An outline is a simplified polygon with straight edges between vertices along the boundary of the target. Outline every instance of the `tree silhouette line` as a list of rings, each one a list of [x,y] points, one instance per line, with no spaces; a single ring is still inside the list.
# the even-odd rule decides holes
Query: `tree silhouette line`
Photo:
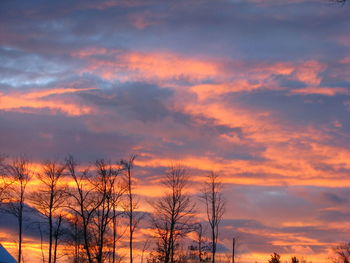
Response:
[[[68,156],[63,162],[53,161],[43,161],[40,165],[40,170],[36,172],[28,158],[21,157],[10,160],[3,157],[0,158],[0,211],[16,218],[17,236],[17,263],[24,262],[23,253],[23,238],[24,226],[30,222],[35,231],[40,234],[42,263],[55,263],[60,262],[87,263],[100,263],[135,262],[135,241],[141,251],[140,263],[194,263],[237,262],[235,252],[236,238],[233,238],[232,255],[224,257],[218,256],[219,228],[225,212],[226,203],[223,194],[223,186],[218,173],[210,172],[203,181],[199,197],[203,205],[207,223],[199,222],[197,218],[198,213],[192,196],[189,192],[190,182],[186,167],[180,165],[171,165],[161,179],[163,194],[147,202],[152,209],[151,213],[143,212],[137,192],[137,179],[134,173],[134,164],[136,156],[132,154],[130,158],[113,163],[104,159],[98,159],[88,166],[80,165],[73,156]],[[334,248],[333,262],[349,263],[350,255],[350,242]],[[140,225],[141,221],[147,221],[152,232],[150,236],[141,241],[135,239],[135,234],[141,235]],[[128,240],[128,257],[117,250],[124,247],[122,239]],[[273,253],[268,263],[278,263],[282,262],[279,254]],[[292,257],[289,263],[308,263],[305,259]],[[40,214],[40,219],[36,222],[30,221],[30,215]]]
[[[161,180],[164,192],[162,196],[148,202],[154,211],[149,214],[140,210],[140,201],[136,191],[136,179],[134,175],[134,164],[135,156],[133,155],[128,159],[113,163],[103,159],[99,159],[87,167],[79,164],[72,156],[68,156],[62,163],[55,161],[42,161],[40,171],[36,172],[28,159],[21,157],[9,160],[2,157],[0,161],[1,186],[0,191],[1,212],[15,217],[18,233],[18,245],[17,262],[23,262],[23,238],[24,226],[30,218],[29,214],[40,213],[40,222],[32,222],[41,238],[41,252],[42,262],[55,263],[60,261],[77,263],[82,262],[92,263],[134,261],[134,235],[141,221],[147,219],[153,232],[152,239],[145,240],[140,261],[173,263],[178,262],[215,262],[220,223],[223,216],[225,203],[221,192],[222,187],[217,174],[211,173],[204,184],[201,199],[205,205],[209,224],[211,231],[211,238],[206,237],[203,225],[195,220],[196,216],[195,205],[188,191],[189,182],[186,168],[180,165],[171,165]],[[128,240],[129,253],[128,257],[117,252],[122,237]],[[190,233],[194,233],[198,239],[184,251],[182,240],[186,238]],[[47,239],[47,248],[43,245]],[[144,256],[145,251],[152,251]],[[154,250],[149,249],[153,243]],[[121,225],[126,222],[126,228]]]

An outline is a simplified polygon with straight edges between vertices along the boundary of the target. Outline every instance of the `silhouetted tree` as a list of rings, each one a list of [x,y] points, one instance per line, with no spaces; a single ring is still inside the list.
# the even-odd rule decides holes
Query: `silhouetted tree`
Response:
[[[312,263],[312,261],[310,261],[306,260],[304,257],[299,257],[299,258],[295,256],[294,255],[291,259],[291,263]]]
[[[271,256],[271,259],[267,262],[272,263],[281,263],[280,259],[280,255],[274,252]]]
[[[176,165],[178,166],[171,166],[162,182],[166,189],[165,195],[160,198],[151,204],[153,206],[154,212],[152,219],[152,224],[156,231],[157,243],[157,250],[148,262],[153,262],[172,263],[176,262],[175,257],[175,251],[178,247],[178,240],[183,237],[188,233],[193,230],[193,225],[191,222],[191,217],[194,211],[194,205],[191,201],[189,196],[186,192],[186,188],[188,183],[188,178],[185,170],[182,166]]]
[[[98,263],[104,262],[104,254],[106,245],[106,237],[108,229],[110,224],[113,220],[113,208],[115,205],[116,200],[114,195],[114,191],[117,178],[119,173],[119,169],[115,169],[112,165],[102,159],[96,161],[95,164],[96,173],[91,180],[91,182],[95,190],[95,197],[94,199],[96,208],[94,213],[92,217],[92,221],[95,227],[96,231],[94,231],[95,245],[96,243],[97,249],[96,258]]]
[[[57,249],[60,230],[62,223],[62,214],[55,214],[62,208],[65,201],[66,196],[66,187],[60,182],[62,178],[65,169],[65,165],[61,165],[56,162],[46,161],[42,166],[42,172],[38,173],[37,177],[40,183],[36,191],[31,194],[30,198],[33,203],[35,207],[47,220],[49,231],[48,236],[49,240],[48,257],[48,263],[56,263],[57,257]]]
[[[53,252],[53,261],[51,262],[57,262],[58,256],[58,246],[61,239],[65,232],[65,230],[63,227],[63,223],[64,217],[62,213],[61,213],[54,217],[54,219],[55,223],[53,229],[53,238],[54,242],[53,247],[54,245]]]
[[[6,180],[5,170],[3,169],[5,165],[4,164],[4,157],[2,156],[0,156],[0,204],[6,199],[6,195],[7,185],[9,184],[9,180],[8,179]]]
[[[112,187],[112,197],[111,195],[112,201],[112,252],[112,263],[118,262],[116,261],[121,259],[117,256],[116,250],[116,246],[117,242],[121,237],[120,235],[118,238],[118,230],[117,232],[118,223],[117,219],[121,214],[122,216],[122,212],[118,212],[118,208],[120,204],[121,200],[122,197],[126,190],[125,185],[122,183],[118,182],[114,182],[113,186]]]
[[[5,189],[3,181],[0,181],[0,203],[1,204],[5,198]]]
[[[6,186],[5,180],[1,177],[0,178],[0,204],[5,200],[7,195],[6,192],[7,187]]]
[[[207,218],[211,229],[211,237],[212,263],[215,263],[215,259],[217,243],[219,234],[219,225],[223,217],[225,210],[225,203],[222,192],[222,185],[219,179],[218,173],[211,172],[208,176],[203,188],[201,198],[203,200],[206,207]]]
[[[350,242],[348,243],[344,243],[337,246],[333,248],[334,254],[335,252],[335,257],[333,260],[334,263],[349,263],[350,261]]]
[[[144,243],[141,254],[141,259],[140,263],[143,263],[144,258],[144,254],[146,250],[150,247],[150,239],[148,238]]]
[[[210,258],[208,254],[211,250],[211,246],[206,237],[205,236],[205,232],[203,227],[201,223],[197,223],[194,228],[195,238],[193,241],[193,245],[190,245],[189,248],[191,254],[190,257],[196,261],[194,262],[201,262],[199,263],[205,262],[209,262]]]
[[[238,258],[237,253],[238,248],[240,244],[240,240],[239,236],[234,236],[232,239],[232,250],[231,259],[231,263],[235,263],[237,258]]]
[[[23,228],[24,215],[26,192],[27,185],[31,178],[32,173],[29,166],[29,162],[25,157],[21,157],[16,159],[9,163],[2,162],[1,166],[3,172],[7,178],[11,178],[12,182],[7,188],[6,204],[3,210],[7,213],[12,215],[17,218],[18,232],[18,257],[17,259],[18,263],[21,263],[22,259]]]
[[[82,224],[80,222],[79,217],[80,216],[72,214],[69,218],[66,219],[67,226],[65,230],[65,243],[68,247],[68,251],[70,251],[69,256],[68,256],[72,261],[74,263],[79,263],[83,262],[84,257],[82,256],[84,249],[84,237]]]
[[[135,184],[135,180],[132,172],[136,156],[132,155],[128,160],[122,160],[121,163],[124,169],[124,181],[126,193],[126,201],[123,206],[124,207],[124,211],[129,221],[129,255],[130,263],[133,263],[133,235],[135,230],[139,223],[142,218],[142,214],[136,214],[135,211],[138,207],[139,202],[136,198],[134,191]]]
[[[96,204],[94,197],[94,192],[95,190],[89,179],[88,172],[88,168],[81,171],[77,170],[77,165],[73,157],[69,156],[66,160],[66,164],[68,172],[75,184],[75,188],[73,188],[68,192],[71,200],[69,202],[68,206],[74,213],[78,218],[82,226],[82,232],[84,243],[84,248],[86,252],[87,260],[89,263],[93,263],[93,259],[91,251],[91,234],[89,230],[92,222],[92,218],[95,211],[99,208],[99,204]]]
[[[77,218],[74,221],[75,231],[81,229],[87,260],[89,263],[95,262],[100,263],[104,262],[108,259],[113,262],[117,262],[116,249],[117,236],[116,231],[116,218],[120,213],[117,212],[117,207],[120,201],[123,190],[117,182],[118,175],[120,174],[120,167],[112,164],[103,159],[97,160],[94,164],[93,169],[87,169],[79,171],[73,158],[69,157],[66,162],[68,172],[75,183],[75,187],[69,190],[70,201],[68,207],[73,211],[72,215]],[[79,250],[79,240],[76,238],[76,245],[75,250]],[[70,236],[77,238],[75,235]],[[78,253],[75,254],[80,257]]]

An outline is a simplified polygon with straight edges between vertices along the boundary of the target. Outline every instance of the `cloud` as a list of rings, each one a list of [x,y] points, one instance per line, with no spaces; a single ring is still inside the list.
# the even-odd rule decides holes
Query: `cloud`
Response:
[[[204,60],[182,57],[178,55],[169,53],[151,53],[129,52],[124,52],[120,50],[90,49],[77,52],[72,54],[73,56],[87,60],[87,67],[81,70],[81,73],[93,73],[107,80],[118,80],[122,81],[139,80],[151,80],[155,78],[160,80],[175,79],[186,79],[188,78],[193,81],[205,79],[218,74],[219,70],[215,64]]]
[[[57,112],[61,112],[73,116],[90,114],[92,110],[87,106],[81,105],[77,105],[74,103],[68,103],[61,100],[44,99],[50,95],[55,95],[85,91],[90,89],[77,90],[75,89],[55,89],[53,90],[38,91],[28,92],[8,92],[0,94],[0,110],[9,111],[24,111],[35,109],[50,109],[53,113]]]
[[[349,84],[348,8],[311,1],[187,1],[167,2],[155,0],[147,1],[77,1],[73,3],[62,1],[47,2],[30,0],[25,2],[7,1],[2,2],[0,53],[0,150],[13,156],[24,153],[32,157],[35,162],[48,158],[61,159],[68,153],[74,154],[85,165],[97,158],[103,157],[117,161],[131,153],[138,154],[135,170],[138,178],[138,195],[151,199],[162,195],[158,183],[168,165],[175,161],[187,165],[192,186],[191,194],[196,195],[207,172],[214,169],[221,175],[229,205],[225,217],[220,245],[223,251],[231,247],[232,233],[242,236],[242,262],[268,258],[272,251],[280,252],[286,258],[293,254],[309,254],[313,262],[323,262],[331,246],[348,237],[346,224],[350,165],[349,136]],[[149,229],[145,224],[141,231],[148,233]]]
[[[339,94],[349,94],[349,90],[345,88],[336,88],[318,87],[310,87],[308,88],[298,89],[294,89],[292,92],[292,93],[297,94],[297,93],[306,95],[315,94],[329,96],[333,96]]]

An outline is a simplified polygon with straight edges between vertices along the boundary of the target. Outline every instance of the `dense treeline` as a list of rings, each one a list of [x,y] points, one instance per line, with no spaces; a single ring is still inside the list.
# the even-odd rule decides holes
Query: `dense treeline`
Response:
[[[162,178],[162,195],[148,202],[154,211],[148,213],[144,212],[137,194],[137,182],[134,172],[135,156],[114,163],[100,158],[88,167],[80,164],[71,155],[62,162],[45,161],[40,164],[40,168],[34,169],[33,164],[23,157],[11,160],[0,158],[0,170],[1,178],[0,196],[1,212],[15,217],[18,231],[17,241],[18,245],[17,262],[23,262],[23,251],[22,253],[24,225],[30,223],[40,235],[41,241],[42,262],[54,263],[58,262],[91,263],[100,263],[133,262],[137,259],[140,263],[197,263],[236,262],[234,253],[225,256],[217,255],[217,246],[219,238],[219,227],[224,215],[226,205],[223,194],[223,186],[217,173],[211,172],[202,184],[199,198],[202,202],[205,211],[198,211],[193,196],[189,194],[189,179],[186,168],[178,164],[170,166]],[[135,256],[135,235],[139,229],[140,223],[147,223],[152,232],[150,237],[144,237],[142,242],[137,241],[138,257]],[[337,257],[336,262],[349,262],[350,254],[349,245],[342,245],[335,249]],[[208,224],[204,225],[195,218],[198,213],[206,214]],[[274,253],[268,263],[281,263],[280,255]],[[40,221],[30,222],[30,214],[40,214]],[[288,262],[297,263],[306,263],[305,259],[294,257]],[[128,255],[118,252],[120,248],[124,248],[127,239]]]

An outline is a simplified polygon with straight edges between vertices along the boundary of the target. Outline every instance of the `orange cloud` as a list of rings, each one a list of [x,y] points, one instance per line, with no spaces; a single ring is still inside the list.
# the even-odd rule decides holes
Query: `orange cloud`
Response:
[[[277,90],[288,89],[288,87],[281,86],[274,76],[281,75],[288,79],[302,82],[306,84],[307,88],[290,91],[295,94],[317,94],[330,95],[347,92],[342,88],[336,88],[332,89],[324,87],[318,87],[322,79],[319,74],[326,69],[326,65],[318,61],[312,60],[293,62],[276,62],[268,63],[264,62],[248,63],[248,64],[241,61],[229,60],[205,59],[194,57],[190,57],[179,54],[168,52],[128,52],[116,49],[95,48],[91,48],[72,53],[72,56],[86,60],[87,66],[79,71],[81,73],[89,73],[96,74],[105,79],[109,80],[130,81],[138,81],[155,82],[164,86],[174,88],[178,93],[191,91],[197,95],[199,100],[211,99],[218,96],[226,93],[243,92],[253,91],[259,89],[269,89]],[[180,79],[186,79],[199,84],[194,84],[193,86],[181,87],[173,82]],[[211,79],[214,83],[200,83]]]
[[[341,168],[349,168],[348,164],[350,159],[348,150],[337,147],[329,147],[326,142],[332,138],[326,132],[309,126],[299,126],[280,121],[275,112],[265,112],[252,109],[248,109],[238,105],[228,105],[222,102],[219,96],[236,88],[222,84],[204,84],[194,86],[189,90],[198,96],[198,101],[184,100],[180,94],[175,97],[174,110],[186,113],[195,117],[204,116],[213,120],[215,124],[227,126],[233,128],[239,127],[242,131],[242,138],[236,136],[222,135],[221,138],[229,144],[237,145],[260,145],[266,149],[260,153],[262,160],[228,160],[211,156],[183,156],[177,160],[191,167],[205,171],[212,170],[222,171],[226,174],[225,183],[232,183],[258,185],[311,185],[333,187],[341,187],[350,183]],[[139,166],[168,166],[171,160],[150,155],[145,161],[139,161]],[[320,164],[327,165],[337,171],[330,174],[328,170],[319,169]],[[242,175],[249,173],[249,177]],[[326,151],[320,149],[328,149]]]
[[[298,66],[295,71],[295,75],[296,79],[307,84],[312,85],[319,85],[321,81],[321,79],[318,75],[318,74],[326,69],[326,65],[323,64],[317,61],[307,61],[302,63]]]
[[[203,182],[204,177],[208,171],[212,170],[219,171],[223,176],[222,181],[226,184],[256,185],[257,186],[277,186],[286,185],[301,186],[310,185],[324,187],[339,187],[350,186],[350,179],[346,178],[344,173],[338,173],[335,175],[331,175],[326,171],[316,170],[312,165],[313,161],[307,158],[307,154],[291,158],[298,155],[291,151],[288,156],[281,154],[288,151],[276,150],[277,157],[271,153],[267,154],[271,159],[266,161],[234,160],[227,160],[210,157],[186,157],[176,160],[176,161],[185,165],[191,168],[198,169],[203,171],[203,176],[191,176],[191,180],[198,182]],[[157,167],[161,166],[166,167],[174,160],[166,159],[162,159],[155,157],[142,161],[139,160],[136,164],[141,167]],[[246,177],[244,174],[250,174]],[[275,149],[271,146],[271,150]],[[195,187],[193,191],[197,191]],[[303,161],[304,157],[307,159]]]
[[[198,80],[215,76],[220,72],[217,64],[202,59],[190,58],[166,52],[160,53],[153,53],[131,52],[123,53],[119,50],[93,49],[90,49],[72,53],[72,56],[88,59],[88,66],[80,72],[85,73],[95,73],[106,79],[110,80],[117,79],[123,81],[139,79],[159,79],[163,80],[170,79],[189,78],[192,80]],[[105,60],[101,58],[95,58],[94,55],[101,55],[103,54],[115,59],[111,60]]]
[[[192,78],[204,78],[219,74],[218,73],[218,69],[216,65],[212,63],[206,61],[181,57],[172,54],[166,53],[145,54],[139,53],[133,53],[127,54],[124,59],[130,70],[135,70],[142,73],[147,76],[155,75],[157,77],[162,79],[167,78],[174,78],[184,77],[188,76]]]
[[[0,110],[11,111],[26,111],[26,108],[33,109],[49,109],[54,112],[62,112],[68,115],[75,116],[81,115],[88,114],[92,113],[92,109],[88,106],[80,105],[72,103],[67,103],[62,100],[56,99],[45,99],[44,97],[51,95],[56,95],[67,93],[72,93],[81,91],[83,90],[71,89],[55,89],[51,90],[40,91],[26,92],[18,92],[0,93]],[[91,90],[89,89],[82,89],[85,90]]]
[[[37,91],[33,91],[29,93],[24,95],[24,98],[33,99],[40,98],[52,95],[57,95],[69,93],[75,93],[79,92],[84,91],[94,90],[94,88],[86,88],[82,89],[66,88],[64,89],[62,88],[58,89],[42,90]]]
[[[191,167],[203,170],[213,170],[228,171],[233,183],[265,185],[279,185],[283,184],[300,185],[316,185],[337,187],[349,183],[340,172],[330,177],[327,171],[323,171],[317,168],[317,163],[323,162],[324,164],[335,165],[329,162],[331,156],[314,151],[311,142],[315,142],[321,148],[329,138],[326,132],[307,126],[297,126],[280,119],[276,112],[245,108],[244,106],[227,104],[220,99],[223,94],[235,92],[250,91],[266,87],[274,89],[282,89],[274,79],[274,75],[283,75],[291,79],[304,82],[308,87],[290,92],[297,94],[322,94],[330,96],[339,93],[345,93],[345,89],[318,87],[321,81],[319,73],[325,70],[325,65],[316,61],[306,61],[295,63],[258,63],[251,68],[239,62],[235,63],[236,68],[221,70],[224,66],[216,61],[209,61],[187,58],[172,53],[143,53],[133,52],[122,54],[117,50],[84,50],[78,56],[89,59],[88,71],[106,74],[105,78],[127,78],[162,79],[171,86],[169,79],[187,76],[191,79],[203,79],[211,77],[219,80],[218,83],[201,84],[185,87],[174,87],[175,95],[172,102],[169,106],[173,111],[184,113],[198,119],[203,116],[214,121],[214,125],[222,125],[233,128],[239,127],[242,131],[242,137],[224,134],[219,137],[229,145],[257,145],[265,148],[264,152],[258,153],[265,159],[260,161],[248,160],[227,160],[203,156],[184,156],[178,159]],[[153,123],[152,127],[133,121],[123,126],[138,127],[145,132],[157,133],[162,141],[182,144],[171,138],[175,136],[185,136],[189,138],[194,135],[179,127],[168,130],[162,129],[159,123]],[[138,160],[138,165],[148,167],[167,166],[172,162],[168,157],[160,158],[152,155],[147,161]],[[112,124],[104,125],[94,125],[90,124],[90,128],[98,131],[115,129]],[[107,54],[114,59],[108,61],[94,60],[94,54]],[[243,177],[244,173],[253,174],[257,176]],[[123,76],[123,72],[130,72],[129,76]],[[141,152],[146,146],[136,148]],[[194,93],[198,100],[192,98]],[[234,79],[229,79],[232,74]]]
[[[243,92],[255,90],[259,88],[261,88],[261,84],[252,84],[248,82],[250,81],[244,80],[239,80],[234,82],[222,84],[204,84],[196,85],[191,87],[191,91],[192,91],[197,94],[199,100],[203,100],[207,99],[227,93],[236,92]]]
[[[345,88],[338,88],[320,87],[306,87],[308,88],[296,89],[292,90],[291,93],[297,94],[295,93],[307,95],[312,94],[316,94],[330,96],[334,96],[338,94],[349,94],[349,91]]]

